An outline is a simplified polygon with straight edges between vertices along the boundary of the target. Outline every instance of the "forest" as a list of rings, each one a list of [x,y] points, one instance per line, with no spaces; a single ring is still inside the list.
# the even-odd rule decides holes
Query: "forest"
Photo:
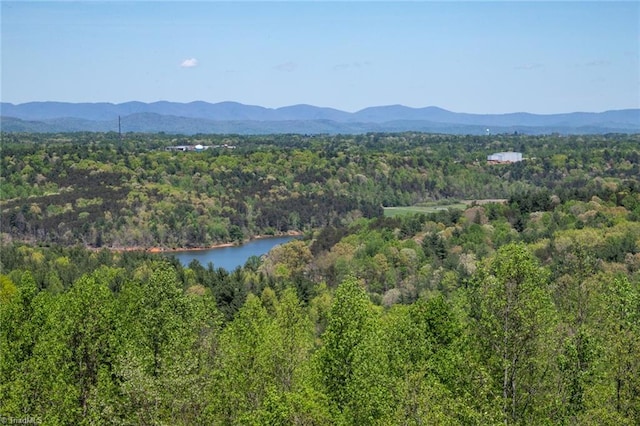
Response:
[[[419,133],[375,133],[359,135],[284,135],[258,136],[89,133],[33,134],[2,134],[0,173],[0,418],[31,419],[42,424],[185,425],[485,425],[496,424],[638,425],[640,413],[640,135],[517,135],[456,136]],[[232,271],[194,262],[184,267],[175,258],[147,250],[202,247],[294,232],[302,236]],[[523,152],[523,162],[489,165],[486,155],[505,151]],[[167,152],[164,147],[183,144],[232,145],[237,149],[212,148],[201,152]],[[389,214],[389,207],[407,207],[402,214]]]

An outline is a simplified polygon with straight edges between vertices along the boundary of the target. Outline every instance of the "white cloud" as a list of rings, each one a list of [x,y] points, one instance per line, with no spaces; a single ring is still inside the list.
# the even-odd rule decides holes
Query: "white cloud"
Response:
[[[192,68],[197,66],[198,64],[198,60],[194,58],[188,58],[190,59],[185,59],[180,65],[181,67],[186,68]]]

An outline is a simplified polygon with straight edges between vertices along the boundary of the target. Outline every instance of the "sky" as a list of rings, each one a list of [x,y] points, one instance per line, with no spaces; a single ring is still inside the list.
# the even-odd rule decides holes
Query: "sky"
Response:
[[[483,1],[412,2],[358,1],[222,2],[82,1],[1,1],[1,101],[17,104],[34,101],[86,102],[231,101],[273,108],[298,104],[308,104],[354,112],[366,107],[399,104],[411,107],[436,106],[457,112],[480,113],[529,112],[543,114],[582,111],[597,112],[614,109],[640,108],[640,2],[582,1],[561,2]]]

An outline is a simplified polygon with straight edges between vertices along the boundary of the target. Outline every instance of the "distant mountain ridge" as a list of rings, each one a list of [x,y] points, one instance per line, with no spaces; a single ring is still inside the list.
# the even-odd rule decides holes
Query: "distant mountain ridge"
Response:
[[[120,116],[124,132],[163,132],[180,134],[213,133],[265,134],[272,133],[362,133],[376,131],[419,131],[445,133],[482,134],[488,128],[493,132],[552,133],[607,133],[611,132],[632,133],[640,132],[640,109],[614,110],[596,113],[580,112],[541,115],[528,113],[486,114],[457,113],[433,106],[418,108],[395,105],[371,107],[352,113],[330,108],[302,104],[276,108],[269,108],[232,102],[209,103],[201,101],[182,103],[163,101],[147,103],[133,101],[119,104],[104,103],[31,102],[22,104],[0,103],[1,126],[3,131],[14,132],[117,131],[117,121]]]

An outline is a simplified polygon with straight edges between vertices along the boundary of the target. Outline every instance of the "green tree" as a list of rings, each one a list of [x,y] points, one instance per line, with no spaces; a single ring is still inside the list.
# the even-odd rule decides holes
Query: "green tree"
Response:
[[[233,320],[223,331],[220,339],[219,356],[215,381],[210,389],[212,396],[213,404],[210,408],[214,422],[226,424],[254,424],[258,421],[263,402],[269,389],[274,387],[275,372],[269,342],[274,330],[274,323],[257,296],[249,294],[245,303],[237,313]]]
[[[534,423],[549,416],[550,404],[548,389],[547,364],[550,354],[546,352],[555,321],[555,312],[548,290],[548,274],[523,244],[510,244],[503,247],[477,271],[472,297],[472,313],[478,333],[478,340],[492,370],[494,379],[500,390],[502,410],[505,424],[525,423]]]
[[[327,394],[339,414],[338,421],[348,424],[385,424],[389,421],[392,409],[391,404],[391,389],[390,382],[386,374],[387,369],[377,317],[360,282],[354,278],[349,278],[340,284],[336,291],[327,327],[322,337],[323,345],[318,354],[319,367]]]
[[[464,330],[462,312],[454,309],[452,304],[440,296],[427,299],[420,299],[409,306],[395,305],[384,317],[385,350],[389,359],[389,372],[394,381],[395,423],[409,425],[432,424],[491,424],[499,417],[487,401],[492,389],[482,384],[487,382],[486,373]]]
[[[22,306],[22,298],[18,288],[8,276],[4,275],[0,275],[0,412],[6,415],[13,414],[14,410],[10,395],[13,382],[16,378],[12,376],[18,371],[18,366],[20,359],[18,358],[20,351],[15,349],[20,349],[19,332],[20,324],[27,320],[24,316],[24,312]]]
[[[186,295],[181,288],[175,270],[169,263],[159,262],[144,266],[138,271],[143,280],[133,280],[125,284],[118,297],[117,333],[118,349],[114,361],[114,371],[119,380],[118,397],[109,408],[123,419],[135,418],[139,424],[167,423],[181,425],[198,423],[204,418],[206,410],[206,386],[211,374],[210,369],[217,354],[218,330],[221,318],[216,309],[213,297],[205,291],[200,295],[197,289]]]
[[[17,401],[21,412],[39,416],[51,424],[87,424],[94,409],[92,395],[96,390],[101,379],[110,378],[110,374],[101,375],[101,370],[108,366],[112,356],[113,306],[114,299],[102,272],[98,270],[75,281],[69,291],[58,296],[52,296],[45,292],[38,293],[31,305],[31,325],[37,324],[40,329],[35,337],[32,349],[16,368],[10,397]]]
[[[635,425],[640,417],[640,359],[638,355],[640,351],[640,291],[623,275],[609,277],[600,275],[603,286],[600,304],[601,319],[597,332],[604,345],[597,360],[597,365],[593,380],[584,391],[585,409],[577,415],[578,421],[584,424],[614,424]]]
[[[273,248],[269,253],[261,268],[265,272],[281,281],[286,281],[294,278],[303,276],[308,264],[312,258],[311,252],[308,246],[305,242],[299,240],[295,240]]]
[[[302,307],[296,295],[295,289],[290,287],[284,290],[275,308],[274,327],[267,343],[273,365],[274,385],[267,391],[261,412],[260,424],[285,424],[289,425],[332,424],[326,396],[318,390],[317,381],[311,363],[311,351],[313,347],[313,326],[306,311]]]
[[[569,421],[576,421],[576,416],[585,410],[584,392],[591,385],[596,371],[598,354],[602,343],[598,336],[597,330],[600,326],[597,298],[600,278],[596,273],[596,258],[590,254],[586,247],[579,246],[557,255],[556,260],[560,264],[558,272],[562,274],[554,282],[554,298],[562,323],[559,329],[558,339],[561,350],[558,357],[558,370],[559,374],[557,396],[561,403],[559,407],[561,411],[558,420]]]

